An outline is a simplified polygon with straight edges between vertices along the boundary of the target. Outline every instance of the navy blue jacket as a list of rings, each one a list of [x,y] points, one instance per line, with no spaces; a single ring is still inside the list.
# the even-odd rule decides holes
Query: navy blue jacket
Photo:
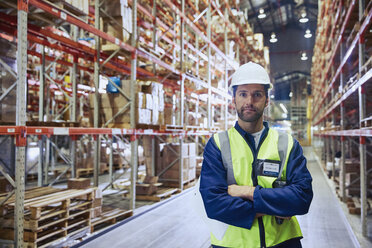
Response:
[[[243,199],[239,197],[233,197],[228,194],[227,174],[222,162],[221,153],[212,136],[209,140],[204,150],[204,157],[201,174],[200,190],[208,217],[235,226],[250,229],[257,213],[279,216],[287,216],[302,215],[307,213],[313,196],[312,185],[311,186],[312,178],[306,166],[306,159],[303,155],[302,149],[297,140],[294,140],[293,148],[289,156],[286,175],[287,181],[287,186],[280,188],[263,188],[259,185],[255,188],[253,201]],[[257,152],[255,148],[255,142],[253,136],[243,130],[236,121],[235,128],[244,138],[250,147],[255,157],[257,156]],[[261,136],[261,140],[266,137],[269,128],[267,122],[264,123],[265,128]]]

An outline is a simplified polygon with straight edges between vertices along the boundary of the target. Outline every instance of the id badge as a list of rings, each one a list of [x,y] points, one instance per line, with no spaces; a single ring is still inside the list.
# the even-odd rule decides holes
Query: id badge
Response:
[[[265,160],[263,164],[263,175],[266,176],[277,177],[279,176],[280,166],[280,161],[269,161]]]

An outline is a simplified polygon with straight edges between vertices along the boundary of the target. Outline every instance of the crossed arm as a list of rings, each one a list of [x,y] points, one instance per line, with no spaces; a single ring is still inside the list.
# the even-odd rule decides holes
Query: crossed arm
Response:
[[[297,145],[294,152],[296,156],[292,155],[291,162],[287,167],[287,181],[289,185],[283,188],[270,189],[259,186],[254,187],[250,186],[234,185],[228,186],[226,182],[226,173],[220,159],[221,155],[212,138],[208,143],[205,149],[202,171],[200,191],[202,195],[207,213],[209,218],[215,219],[226,223],[232,225],[250,229],[255,218],[262,215],[289,216],[299,215],[307,213],[313,195],[311,187],[311,177],[306,167],[306,160],[302,154],[302,150],[298,144]]]

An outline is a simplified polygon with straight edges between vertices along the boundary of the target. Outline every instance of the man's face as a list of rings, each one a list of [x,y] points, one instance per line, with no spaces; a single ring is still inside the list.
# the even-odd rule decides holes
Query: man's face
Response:
[[[246,85],[239,85],[237,89],[235,97],[233,99],[234,104],[238,114],[238,116],[242,121],[249,122],[254,122],[260,119],[266,106],[268,105],[268,100],[265,94],[265,90],[263,85],[259,84],[248,84]]]

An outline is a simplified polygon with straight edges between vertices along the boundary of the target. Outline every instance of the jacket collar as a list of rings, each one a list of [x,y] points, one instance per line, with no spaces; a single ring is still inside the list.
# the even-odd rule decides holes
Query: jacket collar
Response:
[[[234,128],[237,130],[246,141],[248,144],[252,144],[253,146],[251,147],[255,147],[254,144],[255,144],[254,137],[249,133],[242,129],[238,123],[238,121],[236,121]],[[268,122],[264,121],[263,120],[264,129],[260,139],[260,141],[261,143],[261,139],[266,136],[267,132],[268,132],[269,128]]]

